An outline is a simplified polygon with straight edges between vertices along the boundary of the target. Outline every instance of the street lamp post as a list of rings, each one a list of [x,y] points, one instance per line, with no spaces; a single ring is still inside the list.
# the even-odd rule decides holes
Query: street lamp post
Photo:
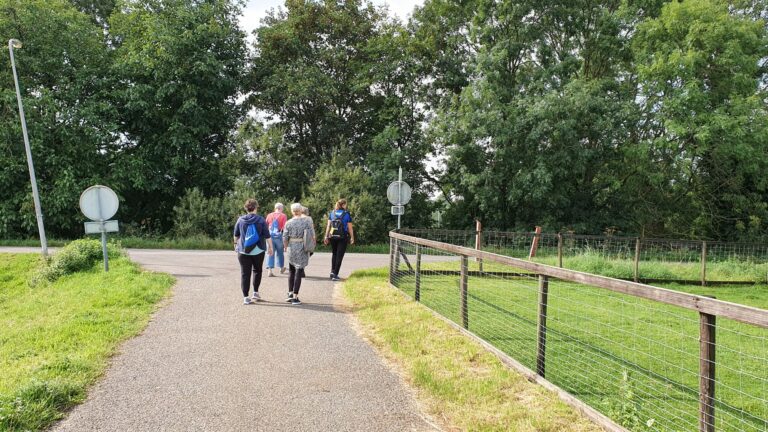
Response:
[[[48,253],[47,246],[47,242],[44,229],[43,218],[32,157],[28,136],[19,83],[16,70],[13,49],[22,47],[21,42],[15,39],[9,39],[8,44],[18,103],[24,141],[32,189],[36,215],[43,257],[47,257]]]

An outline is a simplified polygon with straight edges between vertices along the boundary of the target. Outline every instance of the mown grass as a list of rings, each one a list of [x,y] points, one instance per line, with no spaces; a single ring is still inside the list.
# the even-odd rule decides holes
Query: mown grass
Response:
[[[110,236],[110,242],[119,242],[122,247],[126,248],[149,249],[207,250],[232,250],[232,242],[228,240],[213,239],[202,236],[198,237],[176,238],[154,237],[156,238],[124,236]],[[373,244],[357,244],[349,246],[347,251],[351,253],[378,253],[382,254],[389,253],[389,243],[375,243]],[[0,246],[11,246],[40,247],[40,242],[36,239],[5,239],[0,241]],[[54,239],[47,242],[50,247],[60,247],[68,244],[71,240]],[[330,252],[330,247],[319,243],[316,252]]]
[[[653,430],[676,431],[696,430],[698,414],[699,320],[696,312],[573,283],[551,280],[549,287],[546,378],[633,430]],[[725,319],[717,319],[717,431],[764,431],[768,426],[768,410],[765,405],[768,377],[766,366],[768,330]],[[470,330],[532,369],[536,367],[536,329],[538,305],[538,283],[534,277],[470,276],[468,280],[468,310]],[[422,304],[461,324],[458,276],[430,274],[430,270],[459,270],[459,261],[423,263],[420,295]],[[682,291],[705,295],[715,294],[717,298],[768,309],[768,286],[736,287],[669,286]],[[409,295],[415,296],[415,276],[405,273],[397,279],[397,285]],[[486,271],[501,270],[490,263],[484,263]]]
[[[388,358],[398,365],[407,380],[416,388],[420,400],[430,414],[450,429],[481,431],[596,431],[600,429],[577,414],[553,394],[530,382],[501,363],[497,358],[425,309],[406,299],[398,292],[387,285],[386,270],[356,271],[344,284],[345,297],[351,302],[366,337]]]
[[[87,387],[99,377],[107,366],[108,359],[120,342],[140,332],[146,325],[158,302],[168,295],[173,279],[168,275],[145,272],[125,258],[111,259],[109,273],[104,273],[98,263],[89,271],[63,276],[48,286],[32,289],[27,283],[42,260],[35,254],[0,254],[0,431],[40,430],[62,417],[62,413],[84,399]]]

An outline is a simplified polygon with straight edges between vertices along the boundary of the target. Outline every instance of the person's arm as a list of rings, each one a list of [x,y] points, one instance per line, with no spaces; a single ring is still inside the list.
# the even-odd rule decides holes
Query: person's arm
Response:
[[[350,237],[350,244],[354,244],[355,243],[354,228],[352,222],[348,222],[347,225],[349,231]]]
[[[283,246],[284,252],[287,251],[288,247],[288,242],[289,244],[290,237],[287,230],[286,231],[285,226],[282,233]]]
[[[273,249],[272,240],[271,236],[269,232],[269,228],[267,222],[263,218],[263,225],[260,226],[261,231],[260,235],[261,237],[266,239],[267,247],[267,254],[271,256],[274,252]]]
[[[329,233],[331,225],[331,222],[330,217],[327,221],[323,243],[324,245],[328,245],[329,243]]]
[[[235,247],[236,248],[237,247],[237,243],[239,239],[240,235],[239,228],[239,219],[234,226],[233,235],[233,244]]]

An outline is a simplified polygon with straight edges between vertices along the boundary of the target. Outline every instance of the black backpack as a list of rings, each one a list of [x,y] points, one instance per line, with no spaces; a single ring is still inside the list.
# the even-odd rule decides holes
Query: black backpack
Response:
[[[347,212],[344,210],[341,216],[336,216],[336,211],[331,211],[331,227],[329,235],[329,238],[334,239],[339,239],[344,238],[346,234],[343,220]]]

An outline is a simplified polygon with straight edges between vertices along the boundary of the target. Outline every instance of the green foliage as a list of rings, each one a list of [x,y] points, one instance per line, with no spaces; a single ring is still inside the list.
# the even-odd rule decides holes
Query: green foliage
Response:
[[[189,190],[182,198],[179,203],[174,209],[174,234],[180,238],[200,236],[212,239],[228,239],[232,237],[232,230],[238,217],[244,213],[243,204],[247,199],[262,196],[251,181],[241,178],[235,182],[234,189],[219,197],[206,197],[196,188]],[[259,202],[261,213],[266,209],[271,209],[271,205]]]
[[[767,167],[768,115],[764,101],[766,87],[760,83],[765,73],[763,66],[768,50],[765,23],[732,12],[728,3],[716,0],[674,2],[664,5],[660,17],[640,23],[633,43],[644,111],[655,118],[657,133],[647,141],[647,155],[653,162],[653,169],[658,173],[657,186],[665,188],[670,211],[664,217],[667,231],[705,237],[747,237],[765,232],[767,184],[762,174]]]
[[[312,201],[314,215],[331,205],[312,182],[324,176],[337,153],[363,183],[350,193],[366,190],[376,217],[360,222],[366,240],[382,241],[393,219],[385,216],[384,192],[401,166],[414,194],[402,222],[409,227],[429,227],[433,209],[440,208],[444,228],[469,228],[477,217],[489,228],[529,230],[532,226],[595,233],[611,228],[637,235],[755,241],[768,237],[768,184],[762,174],[768,167],[768,112],[766,108],[768,41],[764,19],[768,12],[765,0],[637,1],[605,0],[521,0],[513,2],[426,0],[405,25],[369,1],[290,0],[263,19],[250,48],[238,24],[244,2],[239,0],[0,0],[0,34],[23,40],[24,48],[15,51],[47,227],[52,235],[71,239],[82,234],[77,200],[84,187],[99,183],[114,188],[122,200],[119,218],[130,235],[158,237],[175,235],[220,238],[229,217],[229,197],[241,178],[258,187],[256,198],[264,202]],[[0,75],[0,189],[0,238],[24,238],[34,235],[36,227],[11,75]],[[7,51],[0,50],[0,68],[9,70]]]
[[[0,0],[0,32],[6,41],[12,37],[22,41],[23,47],[14,51],[29,132],[30,141],[46,223],[54,233],[70,236],[76,234],[82,227],[77,204],[80,192],[88,186],[103,181],[108,171],[108,157],[103,151],[112,138],[114,123],[110,115],[112,108],[105,101],[102,93],[109,53],[100,30],[86,14],[80,12],[65,0]],[[3,48],[0,52],[0,69],[7,72],[0,74],[0,185],[0,236],[6,237],[35,234],[37,230],[29,179],[8,50]]]
[[[329,212],[333,209],[336,201],[342,197],[348,201],[348,210],[352,216],[356,240],[362,243],[378,240],[386,236],[387,221],[389,217],[387,202],[377,197],[372,189],[373,182],[370,175],[366,174],[361,167],[350,166],[346,153],[342,152],[333,156],[330,162],[318,169],[307,191],[307,195],[302,204],[310,209],[310,213],[313,217],[318,235],[322,236],[325,230]]]
[[[640,414],[640,405],[641,401],[637,398],[635,386],[632,381],[629,370],[623,370],[618,388],[620,393],[618,398],[608,399],[603,403],[607,406],[607,415],[614,420],[620,425],[628,429],[633,431],[654,430],[653,426],[656,420],[652,419],[642,420]]]
[[[103,259],[103,251],[101,241],[93,239],[80,239],[69,243],[54,254],[49,261],[44,263],[33,276],[29,284],[34,287],[41,283],[52,282],[63,276],[89,270],[93,267],[95,263]],[[123,256],[123,252],[120,246],[110,242],[107,246],[108,257],[113,258]]]

